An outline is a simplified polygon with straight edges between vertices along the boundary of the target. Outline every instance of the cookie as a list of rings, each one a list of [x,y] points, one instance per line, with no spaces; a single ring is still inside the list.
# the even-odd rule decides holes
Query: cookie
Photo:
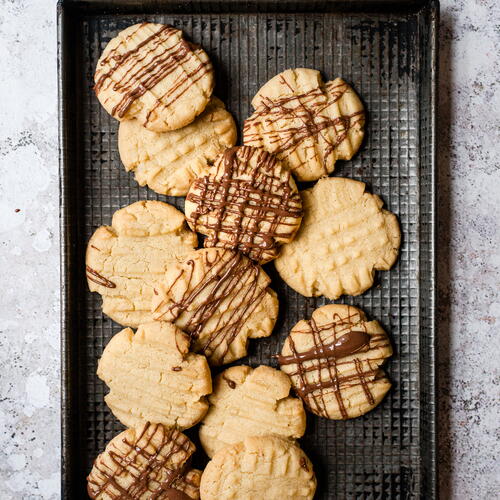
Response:
[[[338,420],[352,418],[362,415],[376,407],[388,391],[391,385],[380,366],[392,355],[392,348],[385,332],[377,321],[368,321],[363,311],[352,306],[339,304],[331,304],[319,308],[314,311],[310,320],[302,320],[293,327],[278,358],[282,370],[289,375],[296,392],[303,400],[310,411],[322,417]]]
[[[185,332],[191,335],[193,352],[205,354],[212,365],[219,365],[231,362],[246,355],[248,339],[270,336],[276,320],[278,311],[278,303],[275,292],[268,288],[271,280],[260,267],[242,254],[219,248],[200,249],[190,255],[186,260],[169,268],[162,283],[157,286],[153,304],[153,319],[173,322]]]
[[[150,23],[141,23],[129,27],[121,32],[107,44],[98,62],[94,78],[96,96],[108,113],[120,121],[135,118],[145,127],[152,131],[161,132],[180,128],[190,123],[204,110],[210,99],[214,85],[213,69],[207,54],[199,47],[184,40],[182,31],[166,25]]]
[[[262,87],[252,101],[255,112],[245,121],[243,136],[244,144],[262,148],[278,156],[300,181],[310,181],[315,180],[332,172],[338,159],[349,160],[359,150],[364,134],[365,115],[363,105],[354,90],[340,78],[324,83],[319,72],[311,69],[299,68],[287,70],[275,76]]]
[[[300,225],[302,214],[301,200],[293,178],[275,157],[262,150],[245,146],[239,146],[227,150],[218,157],[207,175],[198,178],[193,182],[186,199],[185,209],[186,217],[191,228],[207,236],[204,243],[205,247],[220,247],[238,250],[262,264],[277,257],[279,250],[279,244],[291,241]]]
[[[110,391],[105,397],[105,402],[117,418],[127,427],[137,426],[146,421],[185,429],[193,426],[203,418],[209,408],[205,396],[211,393],[212,389],[210,369],[205,357],[189,352],[190,338],[169,322],[153,322],[139,326],[135,335],[130,328],[124,329],[113,337],[107,345],[98,364],[97,375],[109,386]]]
[[[103,312],[121,325],[133,327],[152,321],[151,306],[154,287],[164,275],[169,266],[188,255],[197,245],[197,236],[187,228],[183,214],[172,206],[159,201],[139,201],[119,210],[113,215],[112,226],[103,226],[97,229],[90,239],[87,249],[86,260],[86,273],[90,290],[98,292],[103,298]]]
[[[383,202],[379,197],[365,192],[365,183],[344,178],[327,178],[319,181],[313,188],[301,192],[305,215],[300,229],[294,241],[284,246],[280,255],[275,261],[275,266],[283,280],[296,291],[305,296],[318,296],[322,295],[335,300],[343,294],[358,296],[373,285],[375,270],[389,270],[397,259],[401,235],[396,215],[382,208]]]
[[[313,498],[316,488],[316,481],[311,462],[302,450],[293,442],[278,436],[255,436],[246,438],[242,442],[220,449],[206,467],[202,475],[200,490],[201,500],[254,500],[258,499],[273,500],[291,499],[296,500],[309,500]]]
[[[237,135],[235,123],[230,113],[226,111],[223,103],[213,96],[210,102],[202,113],[190,124],[177,130],[165,132],[154,132],[143,127],[140,121],[134,119],[121,122],[119,127],[118,146],[121,159],[127,171],[134,171],[136,181],[142,186],[147,185],[153,190],[160,194],[176,196],[185,196],[193,180],[198,176],[205,175],[218,154],[235,144]]]
[[[302,403],[299,399],[289,396],[291,385],[289,377],[278,370],[263,365],[254,369],[248,366],[236,366],[227,369],[215,379],[214,390],[209,397],[210,408],[202,422],[199,433],[201,444],[210,458],[222,447],[240,442],[246,437],[273,434],[288,438],[300,438],[305,433],[306,417]]]
[[[154,498],[160,500],[186,500],[199,498],[200,471],[189,469],[189,462],[195,450],[194,444],[178,430],[158,424],[146,423],[138,427],[128,429],[114,437],[108,444],[105,450],[96,459],[87,480],[88,484],[87,490],[90,498],[100,500],[115,500],[119,498],[126,498],[130,500],[148,500]]]

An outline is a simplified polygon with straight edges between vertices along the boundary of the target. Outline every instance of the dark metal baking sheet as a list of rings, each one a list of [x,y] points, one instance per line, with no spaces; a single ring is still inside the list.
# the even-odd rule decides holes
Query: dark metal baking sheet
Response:
[[[341,76],[352,84],[364,100],[368,113],[367,135],[362,148],[352,161],[339,163],[334,174],[364,180],[398,216],[404,237],[399,260],[391,271],[378,274],[377,285],[359,297],[340,300],[361,307],[388,330],[396,351],[386,368],[394,386],[379,408],[362,417],[340,423],[308,415],[307,433],[300,442],[313,461],[318,478],[318,499],[381,499],[436,498],[435,419],[435,239],[435,137],[437,1],[318,1],[296,2],[199,1],[193,2],[120,0],[116,1],[61,1],[58,7],[59,31],[61,222],[62,240],[62,432],[62,494],[65,499],[86,498],[85,479],[94,457],[121,428],[102,400],[107,389],[95,376],[96,364],[105,344],[121,327],[101,314],[99,295],[88,293],[85,276],[84,255],[88,238],[99,225],[109,224],[114,211],[138,199],[161,199],[182,208],[183,199],[163,197],[137,185],[121,165],[117,149],[117,123],[100,106],[92,91],[92,77],[97,60],[106,43],[123,27],[145,20],[171,24],[184,30],[193,41],[203,44],[216,68],[216,95],[224,100],[240,126],[251,111],[250,100],[261,85],[278,72],[290,67],[318,68],[327,79]],[[272,338],[252,342],[246,363],[276,365],[271,355],[278,352],[291,326],[327,301],[322,298],[304,298],[285,286],[270,263],[267,267],[280,298],[281,315]]]

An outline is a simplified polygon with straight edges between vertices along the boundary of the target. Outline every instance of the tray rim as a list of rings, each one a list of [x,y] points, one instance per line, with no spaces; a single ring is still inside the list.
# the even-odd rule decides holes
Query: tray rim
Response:
[[[180,3],[175,0],[57,0],[57,69],[58,85],[57,112],[58,116],[60,249],[60,278],[61,372],[61,498],[71,498],[72,461],[70,448],[72,431],[71,426],[73,411],[70,404],[72,389],[76,382],[71,369],[71,313],[69,305],[72,299],[70,261],[72,253],[71,218],[69,203],[68,175],[70,168],[69,150],[72,144],[67,127],[69,120],[65,102],[75,89],[69,85],[67,72],[68,46],[67,24],[70,16],[81,14],[89,15],[88,9],[94,15],[152,14],[170,4],[173,10]],[[437,456],[437,421],[438,409],[436,404],[437,384],[437,371],[436,305],[437,289],[436,283],[437,193],[437,114],[438,90],[439,26],[440,4],[438,0],[329,0],[328,10],[314,10],[319,2],[315,0],[305,1],[280,0],[280,6],[302,6],[302,9],[278,13],[291,14],[308,12],[323,13],[348,12],[354,14],[382,13],[388,9],[392,12],[402,12],[394,9],[403,4],[402,11],[414,14],[426,10],[429,16],[430,82],[430,187],[430,213],[429,222],[433,225],[429,235],[431,289],[429,295],[432,315],[429,325],[430,338],[429,349],[432,358],[429,376],[433,383],[429,388],[428,404],[433,408],[432,417],[425,422],[432,438],[426,449],[432,466],[426,470],[426,482],[430,483],[429,491],[433,498],[439,498]],[[228,13],[247,14],[275,13],[274,3],[263,0],[219,0],[219,5],[230,5]],[[197,0],[199,5],[209,4],[213,0]],[[369,10],[362,10],[361,4],[371,6]],[[244,11],[250,5],[254,8]]]
[[[439,490],[437,456],[437,433],[438,409],[436,403],[437,387],[437,339],[436,335],[437,319],[436,299],[437,295],[437,274],[436,270],[437,260],[436,244],[437,238],[437,220],[438,216],[437,197],[437,121],[439,86],[439,37],[440,5],[439,0],[431,0],[428,5],[430,20],[430,39],[431,43],[430,50],[431,90],[430,94],[431,100],[430,106],[431,110],[431,128],[430,135],[432,139],[430,156],[432,181],[431,186],[431,218],[432,228],[430,245],[432,254],[431,271],[432,289],[430,295],[430,301],[432,305],[432,319],[430,323],[430,329],[432,333],[431,351],[433,360],[431,374],[433,381],[431,396],[431,402],[433,409],[431,424],[432,445],[429,450],[432,467],[430,472],[431,478],[431,489],[435,498],[439,498]]]

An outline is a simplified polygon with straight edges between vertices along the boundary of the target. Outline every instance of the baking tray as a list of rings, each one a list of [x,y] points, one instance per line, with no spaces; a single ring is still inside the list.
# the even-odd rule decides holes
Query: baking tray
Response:
[[[114,211],[139,199],[162,199],[182,209],[184,199],[163,197],[139,186],[120,163],[117,147],[117,122],[102,109],[92,90],[92,78],[97,59],[110,38],[127,26],[144,20],[171,24],[181,29],[208,52],[216,69],[216,95],[222,98],[240,126],[251,112],[250,99],[267,79],[290,66],[318,68],[328,80],[340,75],[352,84],[364,100],[368,114],[366,139],[353,161],[338,163],[334,174],[365,181],[373,192],[382,196],[388,208],[399,216],[403,237],[400,257],[392,271],[379,273],[376,285],[361,296],[339,300],[362,308],[388,330],[396,352],[385,368],[394,386],[381,405],[363,417],[347,421],[331,421],[308,415],[307,433],[300,442],[314,463],[318,481],[317,499],[403,499],[436,497],[435,312],[435,169],[436,72],[438,5],[436,1],[327,1],[285,2],[208,1],[186,2],[160,1],[61,1],[58,6],[62,285],[62,496],[66,499],[86,498],[85,480],[94,458],[122,428],[104,404],[105,385],[95,376],[97,362],[109,338],[122,328],[101,313],[99,296],[87,290],[84,260],[87,241],[98,225],[109,224]],[[277,364],[271,355],[278,352],[291,326],[328,301],[323,298],[304,298],[287,287],[277,276],[272,264],[266,266],[280,299],[280,316],[272,338],[252,341],[246,364]]]

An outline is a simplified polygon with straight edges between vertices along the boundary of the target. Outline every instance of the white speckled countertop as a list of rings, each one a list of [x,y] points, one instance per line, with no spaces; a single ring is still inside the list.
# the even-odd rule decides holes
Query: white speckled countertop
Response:
[[[442,0],[439,124],[439,318],[439,468],[442,499],[494,499],[500,493],[499,392],[500,259],[499,251],[500,171],[499,33],[500,3],[495,0]],[[53,0],[0,0],[0,87],[2,118],[0,125],[0,270],[2,289],[0,313],[0,499],[60,499],[60,411],[58,165],[56,39],[56,8]]]

